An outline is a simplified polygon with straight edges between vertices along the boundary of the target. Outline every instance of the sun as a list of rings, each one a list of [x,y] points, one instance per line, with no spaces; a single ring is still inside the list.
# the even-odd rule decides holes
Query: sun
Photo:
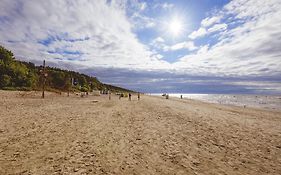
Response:
[[[169,24],[169,32],[174,36],[176,36],[180,35],[183,31],[183,24],[179,19],[175,18],[174,19],[173,18]]]

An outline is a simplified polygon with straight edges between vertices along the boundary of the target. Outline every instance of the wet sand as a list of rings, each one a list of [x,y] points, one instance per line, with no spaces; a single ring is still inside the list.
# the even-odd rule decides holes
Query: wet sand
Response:
[[[111,95],[113,100],[109,101],[107,96],[91,96],[84,98],[74,95],[69,96],[46,93],[46,99],[40,99],[40,93],[30,92],[18,92],[0,91],[0,174],[147,174],[248,174],[274,174],[279,175],[281,171],[281,112],[206,103],[192,100],[171,99],[167,100],[160,97],[143,96],[139,102],[134,95],[132,101],[123,98],[119,100],[117,96]]]

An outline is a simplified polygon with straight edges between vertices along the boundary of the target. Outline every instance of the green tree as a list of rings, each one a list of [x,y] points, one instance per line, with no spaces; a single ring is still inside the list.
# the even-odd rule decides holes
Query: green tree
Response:
[[[6,49],[2,46],[0,46],[0,60],[1,60],[5,63],[3,64],[8,64],[14,61],[13,53],[10,51]]]
[[[65,74],[61,71],[49,71],[49,77],[51,80],[51,86],[58,89],[62,89],[60,90],[64,89],[65,81]]]
[[[11,82],[11,77],[9,75],[3,74],[5,75],[1,75],[0,80],[0,87],[6,87],[10,86]]]

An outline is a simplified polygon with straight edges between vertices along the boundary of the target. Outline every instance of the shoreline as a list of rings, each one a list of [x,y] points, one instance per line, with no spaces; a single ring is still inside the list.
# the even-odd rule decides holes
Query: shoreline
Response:
[[[250,108],[257,109],[264,109],[264,110],[281,112],[281,96],[279,95],[264,95],[244,94],[169,94],[169,99],[174,98],[182,100],[198,100],[198,101],[212,104],[216,104],[230,106],[234,106]],[[152,94],[149,96],[161,97],[161,94]],[[242,97],[247,98],[248,102],[241,99],[244,98]],[[180,98],[180,95],[183,95],[183,99]]]

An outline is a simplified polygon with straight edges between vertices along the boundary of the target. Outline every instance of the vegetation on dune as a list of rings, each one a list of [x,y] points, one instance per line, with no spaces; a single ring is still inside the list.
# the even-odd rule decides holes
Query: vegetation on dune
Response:
[[[44,76],[42,74],[42,66],[36,66],[33,63],[16,60],[12,52],[6,49],[2,46],[0,46],[0,89],[13,90],[37,90],[41,89],[44,80]],[[87,75],[72,71],[59,69],[60,68],[46,67],[45,69],[47,74],[46,81],[46,89],[51,90],[68,91],[69,89],[77,91],[81,91],[104,90],[109,90],[117,92],[128,91],[130,91],[126,89],[101,83],[96,77],[92,77]]]

